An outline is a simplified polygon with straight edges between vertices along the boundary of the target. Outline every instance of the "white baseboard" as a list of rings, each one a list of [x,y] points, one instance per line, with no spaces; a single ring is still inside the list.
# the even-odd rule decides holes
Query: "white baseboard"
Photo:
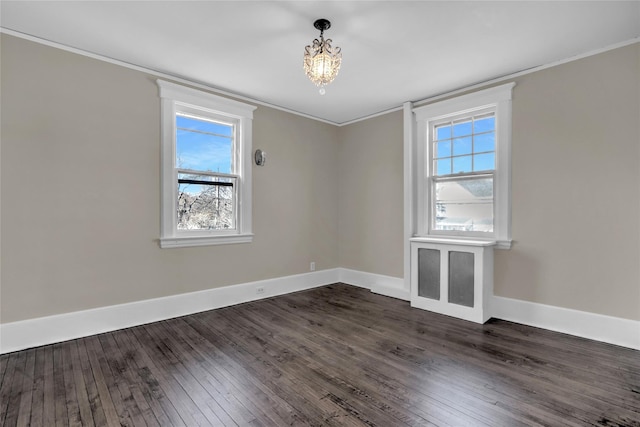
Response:
[[[394,277],[359,271],[343,268],[339,268],[339,281],[344,283],[369,289],[373,292],[379,294],[407,301],[410,301],[410,291],[404,288],[404,279]]]
[[[570,309],[502,297],[494,296],[491,306],[492,317],[536,327],[559,332],[625,347],[640,350],[640,321],[626,319]]]
[[[69,340],[228,306],[340,282],[368,289],[375,293],[409,301],[410,292],[404,288],[404,279],[342,268],[336,268],[309,273],[247,283],[190,293],[39,318],[9,323],[0,324],[0,354]],[[513,299],[494,296],[491,305],[492,317],[640,350],[640,321],[636,321]],[[264,287],[264,293],[256,294],[257,287]]]
[[[11,352],[33,347],[55,343],[181,316],[308,289],[338,282],[339,274],[338,268],[272,279],[147,300],[14,322],[0,324],[0,354]],[[264,293],[256,294],[257,287],[264,287]]]

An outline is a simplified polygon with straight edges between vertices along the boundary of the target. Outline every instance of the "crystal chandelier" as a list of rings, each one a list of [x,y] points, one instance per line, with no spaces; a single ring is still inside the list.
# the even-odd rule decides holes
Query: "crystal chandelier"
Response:
[[[314,39],[312,45],[305,46],[304,61],[304,66],[305,72],[309,79],[319,87],[321,96],[325,94],[325,86],[329,84],[334,80],[338,73],[340,68],[342,56],[340,47],[331,47],[332,39],[324,39],[323,32],[331,27],[330,21],[323,19],[319,19],[314,22],[314,27],[320,31],[320,35],[319,39]]]

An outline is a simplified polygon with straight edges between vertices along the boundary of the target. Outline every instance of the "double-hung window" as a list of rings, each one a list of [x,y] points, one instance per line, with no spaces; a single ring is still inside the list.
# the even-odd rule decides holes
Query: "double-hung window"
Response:
[[[493,195],[495,167],[495,112],[490,109],[483,111],[476,111],[473,115],[465,114],[461,117],[431,122],[429,130],[432,168],[433,172],[430,181],[431,206],[430,225],[431,231],[457,231],[477,233],[494,233],[494,205]]]
[[[417,179],[418,207],[417,236],[425,236],[463,238],[478,238],[498,241],[498,246],[506,247],[510,246],[510,165],[511,93],[513,84],[508,84],[432,104],[414,109],[417,135]]]
[[[255,107],[200,91],[158,80],[162,102],[162,184],[161,247],[179,247],[251,242],[251,226],[251,127],[253,111]]]

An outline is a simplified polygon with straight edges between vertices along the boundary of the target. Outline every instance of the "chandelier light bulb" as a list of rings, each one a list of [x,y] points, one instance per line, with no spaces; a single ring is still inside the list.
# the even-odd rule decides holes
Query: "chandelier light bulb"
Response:
[[[314,27],[320,31],[320,35],[319,39],[314,39],[311,45],[305,47],[304,59],[303,63],[305,72],[309,79],[320,88],[320,94],[324,95],[325,92],[324,87],[332,82],[338,74],[340,68],[342,56],[340,47],[333,47],[331,39],[324,39],[323,34],[325,30],[329,29],[331,25],[329,21],[325,19],[319,19],[314,22]]]

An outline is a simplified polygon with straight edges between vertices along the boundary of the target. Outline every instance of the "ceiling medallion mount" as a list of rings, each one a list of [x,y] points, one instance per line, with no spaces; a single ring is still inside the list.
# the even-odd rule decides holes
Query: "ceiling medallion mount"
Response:
[[[325,95],[325,86],[329,84],[334,80],[338,73],[340,68],[342,58],[341,47],[331,47],[332,39],[324,39],[323,33],[331,27],[331,23],[327,19],[321,18],[314,21],[314,27],[321,32],[318,39],[314,39],[311,45],[305,46],[304,59],[303,63],[306,76],[315,84],[320,88],[320,95]]]
[[[321,31],[321,36],[323,32],[331,28],[331,22],[326,19],[320,18],[322,19],[319,19],[314,22],[314,26],[317,30]]]

